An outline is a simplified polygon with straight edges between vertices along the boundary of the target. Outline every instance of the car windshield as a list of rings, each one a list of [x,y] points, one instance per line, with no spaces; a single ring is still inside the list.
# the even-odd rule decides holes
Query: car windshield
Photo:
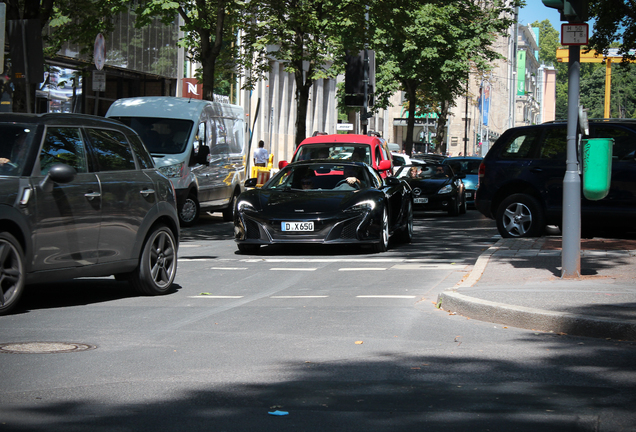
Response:
[[[164,118],[138,117],[113,117],[135,130],[139,134],[148,150],[152,154],[179,154],[184,152],[193,126],[193,122],[189,120],[184,120]]]
[[[370,147],[367,145],[345,144],[340,143],[336,144],[323,143],[319,144],[308,144],[300,146],[293,160],[295,162],[305,160],[325,159],[348,160],[358,162],[364,162],[371,165],[371,156],[369,151]]]
[[[21,176],[28,154],[30,153],[29,149],[32,144],[35,132],[35,128],[29,125],[11,123],[13,124],[0,124],[0,135],[2,138],[0,141],[0,175],[17,176]]]
[[[394,175],[398,178],[407,180],[410,179],[444,179],[452,176],[452,171],[447,165],[439,164],[434,164],[420,164],[406,165],[400,168],[400,170]]]
[[[452,167],[453,171],[456,173],[460,173],[477,175],[478,173],[479,167],[481,163],[481,160],[450,160],[446,159],[445,163]]]
[[[282,189],[305,190],[353,190],[367,188],[371,184],[367,170],[363,166],[352,164],[350,165],[325,163],[317,164],[307,165],[288,165],[261,188],[264,189]]]

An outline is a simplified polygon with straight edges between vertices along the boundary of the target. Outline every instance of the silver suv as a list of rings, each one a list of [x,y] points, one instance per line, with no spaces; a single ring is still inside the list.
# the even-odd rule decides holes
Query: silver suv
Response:
[[[128,280],[138,292],[148,296],[169,292],[176,274],[179,227],[174,191],[169,180],[155,169],[152,158],[135,132],[119,122],[86,115],[70,114],[8,114],[0,114],[0,254],[0,314],[6,314],[15,306],[27,284],[83,277],[115,276],[117,280]]]

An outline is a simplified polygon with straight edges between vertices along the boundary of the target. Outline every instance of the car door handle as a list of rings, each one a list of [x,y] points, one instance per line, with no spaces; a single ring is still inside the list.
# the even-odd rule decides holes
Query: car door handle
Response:
[[[148,197],[150,195],[155,193],[155,190],[151,189],[147,189],[140,191],[140,192],[143,197]]]
[[[90,201],[91,201],[95,198],[97,198],[101,197],[101,193],[97,192],[89,192],[83,195],[89,200]]]
[[[535,168],[530,169],[530,171],[534,173],[538,173],[543,172],[543,169],[538,167]]]

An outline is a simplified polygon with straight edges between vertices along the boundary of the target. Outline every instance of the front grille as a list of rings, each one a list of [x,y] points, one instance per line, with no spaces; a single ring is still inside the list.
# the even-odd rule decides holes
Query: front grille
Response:
[[[357,235],[356,234],[357,228],[359,221],[357,220],[353,220],[346,222],[342,228],[342,230],[340,236],[341,239],[357,239]]]
[[[250,219],[246,218],[245,222],[246,226],[246,238],[249,239],[259,239],[260,237],[260,231],[258,223]]]

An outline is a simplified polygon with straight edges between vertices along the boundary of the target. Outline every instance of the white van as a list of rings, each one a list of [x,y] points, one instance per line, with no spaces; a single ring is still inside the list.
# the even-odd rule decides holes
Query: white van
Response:
[[[200,207],[222,211],[224,220],[232,220],[235,200],[244,188],[246,151],[245,116],[241,106],[177,97],[139,97],[120,99],[114,102],[105,116],[124,122],[139,134],[153,157],[157,168],[172,181],[176,191],[179,217],[182,226],[190,226],[198,219]]]

